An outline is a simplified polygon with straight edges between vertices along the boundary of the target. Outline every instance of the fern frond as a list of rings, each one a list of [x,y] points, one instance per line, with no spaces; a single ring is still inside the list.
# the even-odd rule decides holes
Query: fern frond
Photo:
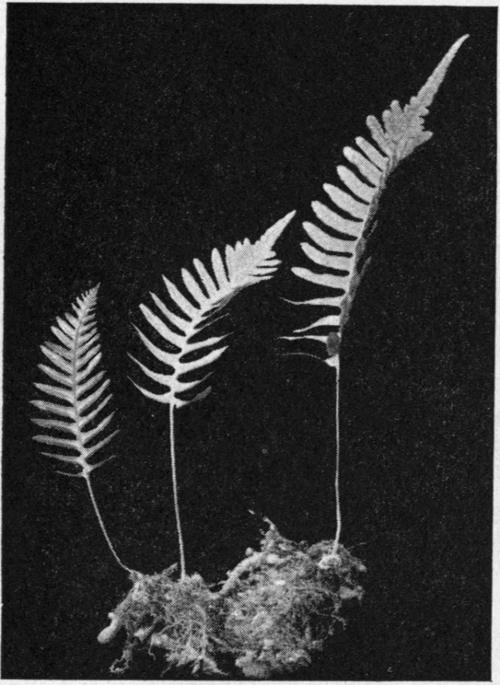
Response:
[[[319,305],[336,308],[329,316],[322,315],[310,325],[295,330],[288,340],[311,339],[327,344],[328,333],[324,329],[336,332],[338,343],[326,362],[335,367],[342,333],[356,291],[368,261],[364,257],[366,240],[372,228],[380,197],[388,178],[401,161],[432,136],[431,132],[424,130],[424,119],[433,100],[457,51],[468,36],[464,35],[454,43],[415,97],[403,109],[396,100],[382,113],[382,122],[370,115],[366,122],[372,138],[370,142],[362,137],[355,138],[356,147],[344,147],[343,154],[349,165],[338,165],[337,172],[343,188],[327,183],[323,187],[334,208],[320,201],[312,201],[312,210],[321,223],[304,222],[303,227],[309,240],[301,243],[302,249],[314,268],[293,267],[292,271],[298,278],[334,291],[327,297],[293,303]]]
[[[273,249],[277,240],[296,212],[291,212],[274,224],[253,244],[247,239],[239,241],[233,246],[226,246],[223,253],[216,249],[211,252],[211,264],[208,268],[198,259],[193,259],[193,270],[181,269],[182,290],[163,275],[163,280],[170,300],[167,304],[155,294],[151,293],[154,309],[141,303],[140,308],[147,323],[162,342],[161,348],[140,329],[136,329],[143,344],[164,370],[160,374],[133,357],[134,361],[148,378],[161,387],[161,392],[154,392],[135,383],[136,387],[148,398],[179,408],[206,395],[207,389],[189,398],[189,393],[203,383],[211,374],[206,372],[228,347],[222,343],[226,335],[201,337],[214,322],[214,316],[241,290],[256,283],[270,279],[280,264]]]
[[[99,285],[80,295],[72,306],[72,311],[58,318],[51,330],[58,343],[49,341],[40,347],[48,363],[39,364],[39,369],[52,383],[35,383],[36,388],[49,397],[50,401],[44,399],[32,400],[32,404],[49,418],[33,418],[32,422],[44,430],[32,438],[36,441],[57,450],[41,454],[79,468],[77,475],[87,478],[89,474],[108,459],[95,463],[91,462],[92,458],[109,443],[118,431],[105,434],[114,414],[104,411],[112,396],[109,392],[109,381],[105,377],[105,372],[98,369],[102,356],[94,310],[96,305]]]

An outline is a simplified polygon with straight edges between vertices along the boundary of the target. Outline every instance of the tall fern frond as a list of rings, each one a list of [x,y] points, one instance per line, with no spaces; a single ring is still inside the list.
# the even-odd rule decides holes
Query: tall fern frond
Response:
[[[356,147],[345,147],[343,153],[348,165],[339,165],[336,170],[343,185],[339,186],[326,183],[323,187],[334,208],[319,201],[312,202],[312,209],[321,225],[307,221],[302,224],[309,240],[301,243],[301,247],[306,256],[313,264],[314,269],[299,267],[292,268],[293,273],[301,279],[328,289],[331,294],[292,304],[326,307],[330,312],[315,319],[310,325],[295,330],[287,339],[307,339],[319,341],[327,347],[326,363],[333,367],[337,364],[342,333],[347,320],[356,291],[368,261],[364,257],[366,241],[374,224],[374,220],[381,195],[391,174],[403,159],[432,137],[432,132],[424,130],[424,119],[455,55],[468,36],[464,35],[450,48],[421,89],[403,109],[395,99],[383,113],[381,122],[374,116],[368,116],[366,123],[371,135],[371,142],[360,136],[355,139]]]
[[[395,99],[382,115],[382,122],[370,115],[366,121],[372,140],[356,137],[356,147],[345,147],[343,153],[348,165],[338,165],[337,170],[341,185],[324,184],[323,188],[331,201],[332,207],[318,201],[312,202],[312,209],[321,225],[307,221],[302,224],[309,239],[301,243],[301,247],[314,269],[296,266],[291,270],[298,278],[328,289],[329,293],[301,302],[288,301],[295,305],[306,305],[325,308],[324,313],[307,326],[294,330],[292,335],[282,337],[287,340],[311,340],[320,342],[326,349],[326,363],[336,371],[335,419],[336,431],[335,485],[337,526],[335,544],[339,543],[341,524],[339,484],[340,459],[339,400],[340,378],[340,347],[343,333],[357,288],[369,261],[365,255],[366,242],[375,224],[375,217],[380,198],[389,177],[399,163],[432,137],[432,132],[424,130],[424,119],[454,57],[468,35],[464,35],[453,44],[421,89],[403,109]]]
[[[226,245],[223,255],[218,249],[212,250],[210,268],[206,267],[199,259],[193,259],[193,270],[181,269],[182,290],[163,275],[163,280],[169,297],[168,305],[157,295],[150,293],[155,309],[142,304],[140,308],[144,318],[161,342],[161,347],[136,326],[139,336],[149,353],[161,366],[163,372],[158,372],[132,357],[148,379],[152,380],[159,387],[159,391],[154,392],[134,382],[137,388],[148,398],[169,405],[170,445],[170,458],[174,505],[178,540],[181,578],[185,576],[185,556],[178,496],[175,449],[175,432],[174,411],[207,395],[211,388],[200,389],[211,373],[207,371],[228,347],[222,343],[226,335],[219,336],[207,335],[207,329],[215,321],[223,307],[242,289],[271,278],[280,264],[274,250],[275,243],[295,214],[291,212],[274,224],[253,244],[247,239],[239,241],[233,246]]]
[[[107,407],[112,397],[109,391],[109,381],[105,376],[105,371],[99,368],[102,357],[95,314],[99,285],[80,295],[72,305],[72,311],[57,319],[51,330],[55,339],[42,344],[41,351],[47,360],[37,366],[52,383],[35,383],[35,387],[50,399],[31,400],[31,404],[48,417],[31,419],[43,431],[32,438],[55,451],[42,451],[43,455],[56,460],[68,467],[76,467],[76,473],[60,472],[64,475],[82,477],[86,482],[91,501],[106,541],[114,557],[123,568],[130,571],[120,560],[109,538],[94,495],[90,478],[92,472],[115,455],[96,462],[95,458],[105,446],[109,444],[118,431],[108,432],[114,413],[109,413]]]

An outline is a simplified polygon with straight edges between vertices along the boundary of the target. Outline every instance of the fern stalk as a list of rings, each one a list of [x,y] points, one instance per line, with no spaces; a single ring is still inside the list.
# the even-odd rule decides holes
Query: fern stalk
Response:
[[[186,575],[186,569],[184,545],[180,512],[178,491],[176,463],[175,442],[175,406],[171,403],[169,407],[170,449],[170,458],[172,481],[173,499],[179,550],[180,568],[180,576],[182,580]]]
[[[32,437],[36,442],[56,447],[58,452],[42,452],[43,455],[79,469],[77,473],[58,471],[63,475],[83,478],[99,525],[112,556],[121,568],[130,573],[135,572],[122,562],[112,543],[97,502],[90,477],[93,471],[114,457],[108,457],[97,463],[92,462],[93,456],[112,440],[117,430],[102,438],[104,431],[112,420],[113,412],[102,419],[101,412],[111,399],[111,393],[103,398],[109,384],[104,371],[97,371],[101,358],[99,338],[94,312],[99,285],[80,295],[72,307],[72,311],[57,319],[57,324],[50,329],[58,342],[50,341],[41,346],[42,352],[51,365],[40,364],[39,369],[57,385],[35,383],[36,388],[50,397],[52,401],[34,400],[30,403],[44,413],[49,414],[49,418],[33,418],[32,422],[43,428],[45,432]]]
[[[206,397],[210,391],[205,382],[212,372],[193,379],[192,374],[202,373],[216,361],[227,349],[227,345],[220,344],[227,334],[220,336],[207,335],[207,329],[220,318],[220,312],[242,289],[272,278],[280,263],[275,254],[274,245],[296,212],[291,212],[271,226],[254,244],[248,238],[238,242],[233,246],[226,245],[223,253],[216,249],[212,250],[209,268],[198,259],[193,259],[193,270],[181,269],[183,291],[164,276],[163,280],[169,297],[168,306],[155,293],[150,294],[156,309],[141,304],[140,310],[162,346],[157,345],[139,329],[135,327],[140,338],[149,353],[162,367],[162,373],[153,370],[135,358],[130,356],[146,376],[160,387],[161,392],[154,392],[132,381],[142,394],[155,401],[169,405],[170,449],[170,462],[174,505],[178,542],[181,579],[185,577],[186,567],[179,501],[176,465],[175,434],[175,410]]]
[[[107,531],[105,524],[100,511],[90,479],[90,474],[87,474],[84,478],[90,499],[101,530],[110,551],[115,560],[120,567],[131,574],[136,573],[133,569],[131,569],[124,564],[116,551]]]
[[[336,513],[336,530],[334,542],[334,553],[336,553],[340,538],[342,526],[340,495],[340,356],[335,366],[336,380],[335,405],[335,430],[336,432],[335,441],[336,446],[335,451],[335,491]]]
[[[307,221],[302,224],[309,240],[301,242],[301,248],[315,269],[296,266],[291,269],[297,277],[314,284],[330,289],[330,294],[301,302],[287,301],[295,305],[304,305],[327,308],[327,314],[319,317],[311,324],[293,331],[292,335],[282,337],[287,340],[310,340],[321,343],[328,354],[323,361],[336,372],[336,429],[335,482],[337,529],[335,541],[338,546],[341,526],[339,486],[340,456],[339,409],[340,367],[340,351],[343,334],[357,289],[370,260],[366,258],[366,244],[374,228],[377,209],[388,179],[399,163],[432,137],[432,132],[425,130],[425,118],[451,63],[460,47],[468,36],[464,35],[453,44],[419,91],[403,109],[395,99],[383,113],[380,122],[375,116],[368,116],[366,122],[372,140],[356,137],[356,147],[344,147],[345,164],[336,167],[340,185],[324,184],[323,189],[329,197],[331,207],[319,201],[313,201],[311,207],[320,225]]]

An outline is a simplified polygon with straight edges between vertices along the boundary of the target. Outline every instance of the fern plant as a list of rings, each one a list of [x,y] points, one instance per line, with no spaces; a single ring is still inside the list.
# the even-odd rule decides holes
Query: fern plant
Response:
[[[368,116],[366,121],[371,137],[371,142],[360,136],[355,139],[357,148],[345,146],[343,154],[350,166],[338,165],[337,172],[343,187],[325,183],[323,187],[331,202],[333,208],[320,201],[313,201],[311,207],[321,225],[306,221],[302,223],[308,239],[300,244],[312,267],[294,266],[291,271],[300,279],[327,289],[328,294],[300,302],[286,300],[292,304],[312,306],[323,309],[323,313],[310,324],[294,330],[293,334],[282,338],[289,340],[311,340],[323,346],[324,356],[310,355],[322,361],[335,370],[336,399],[335,404],[336,443],[335,466],[336,524],[335,547],[339,544],[341,529],[341,518],[339,484],[340,458],[340,436],[339,425],[340,353],[342,339],[355,294],[369,261],[365,251],[367,239],[375,225],[375,218],[380,199],[389,177],[403,159],[432,137],[432,132],[424,130],[424,119],[454,57],[468,35],[464,35],[453,44],[421,89],[403,109],[395,99],[383,113],[381,122],[374,116]]]
[[[154,392],[134,382],[135,386],[147,397],[169,406],[170,460],[174,506],[178,541],[181,579],[187,574],[179,502],[176,462],[175,435],[175,410],[206,397],[210,390],[205,382],[212,372],[205,373],[227,348],[222,342],[226,336],[207,336],[207,329],[213,324],[222,308],[242,289],[269,279],[273,276],[280,263],[275,254],[274,245],[296,212],[291,212],[271,226],[254,244],[248,238],[238,242],[233,246],[226,245],[223,256],[217,248],[211,252],[211,273],[199,259],[193,259],[193,270],[182,269],[181,273],[184,292],[163,275],[163,280],[169,299],[168,307],[160,297],[151,292],[155,312],[143,303],[139,308],[154,333],[161,339],[162,347],[157,345],[136,326],[137,333],[149,353],[162,366],[162,372],[155,371],[134,357],[132,358],[146,376],[158,386],[158,391]]]
[[[124,673],[137,650],[160,650],[169,668],[191,666],[193,672],[220,673],[219,663],[232,654],[236,665],[250,678],[265,678],[289,673],[310,663],[312,654],[322,649],[339,624],[344,625],[344,605],[364,596],[359,577],[366,569],[340,542],[341,520],[339,484],[340,464],[339,396],[341,344],[355,294],[367,265],[366,242],[374,227],[377,208],[388,179],[399,163],[433,135],[424,129],[424,118],[465,35],[452,46],[417,95],[403,108],[394,100],[379,120],[371,116],[366,120],[372,140],[356,137],[356,147],[346,147],[343,152],[348,164],[336,167],[342,186],[323,185],[334,207],[315,200],[311,206],[320,224],[305,221],[302,225],[309,239],[300,245],[312,268],[296,266],[291,270],[299,279],[324,287],[330,292],[302,302],[291,303],[326,309],[311,323],[283,338],[292,341],[308,340],[323,345],[324,356],[312,355],[335,371],[335,418],[336,422],[335,459],[336,537],[309,546],[284,538],[271,521],[258,550],[249,549],[217,591],[197,573],[187,576],[177,477],[175,433],[177,410],[207,396],[212,366],[227,349],[226,336],[208,332],[225,307],[240,290],[272,278],[280,263],[273,247],[296,212],[288,213],[253,243],[246,239],[212,252],[209,266],[194,258],[192,269],[182,269],[180,287],[163,275],[167,298],[151,293],[153,305],[139,305],[149,332],[134,327],[151,359],[147,363],[132,357],[149,383],[132,382],[147,398],[168,406],[170,464],[179,555],[180,579],[174,579],[175,564],[161,572],[148,575],[131,570],[121,561],[108,534],[93,491],[91,473],[113,456],[95,461],[117,432],[108,432],[114,414],[105,410],[112,398],[104,370],[100,370],[101,354],[95,312],[99,285],[83,293],[51,329],[55,338],[40,347],[48,362],[38,366],[51,383],[34,384],[48,398],[31,401],[44,416],[32,419],[43,431],[33,439],[56,450],[42,453],[72,469],[63,475],[83,478],[103,535],[116,562],[131,575],[134,586],[109,616],[110,624],[97,636],[100,643],[110,642],[122,628],[126,634],[122,657],[111,666],[112,673]]]
[[[48,363],[39,364],[39,369],[52,383],[35,383],[35,387],[50,399],[31,400],[32,404],[47,417],[31,419],[43,432],[33,436],[34,440],[58,451],[42,451],[43,455],[56,460],[72,470],[58,472],[66,476],[83,478],[98,522],[111,553],[119,565],[128,572],[134,572],[123,563],[117,553],[107,532],[92,486],[91,473],[115,456],[113,455],[96,462],[95,458],[111,441],[118,431],[108,432],[114,412],[109,413],[106,409],[112,397],[104,370],[99,370],[102,356],[95,314],[99,284],[79,296],[72,306],[72,311],[57,319],[51,330],[55,340],[48,340],[40,348]]]

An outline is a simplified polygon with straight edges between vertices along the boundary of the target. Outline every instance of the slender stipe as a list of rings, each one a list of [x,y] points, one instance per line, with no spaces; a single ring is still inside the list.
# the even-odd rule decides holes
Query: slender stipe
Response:
[[[136,573],[134,570],[129,568],[122,562],[115,549],[108,534],[102,517],[97,503],[90,479],[90,475],[88,474],[83,477],[86,483],[89,495],[97,518],[102,532],[109,548],[113,556],[120,567],[130,573]]]
[[[170,456],[172,480],[173,497],[177,532],[180,563],[180,576],[182,580],[186,575],[184,545],[181,524],[180,511],[178,497],[178,491],[176,467],[175,444],[175,437],[174,416],[175,406],[170,402],[169,407],[170,439]]]
[[[340,487],[339,483],[340,473],[340,428],[339,424],[340,408],[340,357],[337,357],[337,362],[335,365],[336,381],[335,404],[335,423],[336,437],[335,450],[336,454],[335,459],[335,487],[336,509],[336,533],[334,543],[334,552],[336,552],[339,543],[342,525],[340,499]]]

